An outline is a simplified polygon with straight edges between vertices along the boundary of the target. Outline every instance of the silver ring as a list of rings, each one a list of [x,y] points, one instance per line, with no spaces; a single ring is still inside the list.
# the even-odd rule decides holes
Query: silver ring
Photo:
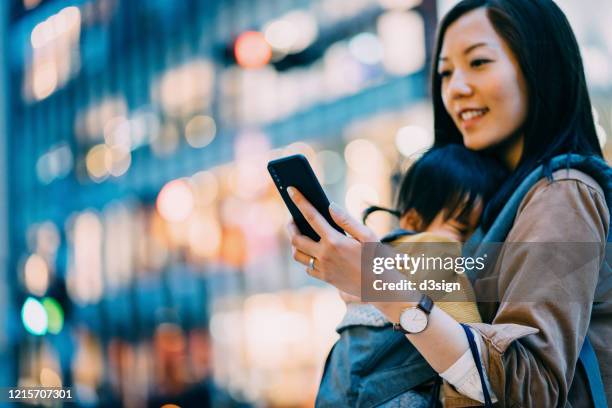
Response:
[[[310,257],[309,264],[309,269],[313,271],[315,270],[315,265],[314,267],[315,259],[314,257]]]

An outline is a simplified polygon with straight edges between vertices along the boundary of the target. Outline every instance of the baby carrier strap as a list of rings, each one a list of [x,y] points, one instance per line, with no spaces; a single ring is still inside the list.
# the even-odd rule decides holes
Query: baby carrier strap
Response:
[[[530,189],[549,172],[551,174],[557,170],[567,168],[581,171],[593,178],[603,190],[608,208],[612,210],[612,170],[608,164],[601,158],[592,156],[588,157],[572,154],[566,154],[555,157],[551,160],[547,167],[541,165],[534,170],[523,180],[519,186],[511,196],[489,229],[478,244],[500,242],[504,241],[514,222],[514,218],[523,199]],[[608,234],[608,243],[612,239]]]

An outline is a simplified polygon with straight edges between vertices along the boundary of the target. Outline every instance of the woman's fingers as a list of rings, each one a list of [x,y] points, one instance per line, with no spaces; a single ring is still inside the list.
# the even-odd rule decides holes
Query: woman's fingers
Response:
[[[287,191],[290,197],[296,206],[310,225],[321,238],[333,236],[335,234],[339,234],[325,219],[308,201],[295,187],[288,187]]]
[[[306,254],[312,254],[312,256],[317,256],[319,253],[319,248],[316,242],[306,236],[301,234],[294,222],[290,222],[287,226],[287,228],[292,246],[296,249]]]
[[[303,265],[308,267],[310,262],[310,258],[311,256],[301,251],[294,248],[293,251],[293,259],[299,263]]]
[[[301,234],[293,223],[288,224],[288,229],[291,240],[294,259],[306,267],[309,275],[318,279],[325,281],[350,294],[359,295],[361,286],[361,273],[362,243],[355,237],[358,237],[365,242],[377,241],[376,235],[367,228],[360,228],[358,222],[348,215],[336,214],[337,218],[354,238],[347,237],[335,230],[297,190],[290,188],[292,199],[295,204],[315,231],[321,236],[321,240],[316,242]],[[310,262],[314,257],[314,270],[309,268]]]
[[[294,222],[290,222],[287,226],[288,231],[291,239],[293,259],[306,267],[307,273],[316,277],[316,270],[317,264],[315,255],[317,248],[317,243],[313,241],[307,236],[301,235],[297,227]],[[311,258],[315,258],[315,270],[310,270],[310,262]]]
[[[332,203],[329,208],[333,220],[345,231],[360,242],[374,242],[378,241],[376,234],[366,226],[354,218],[347,212],[334,203]]]
[[[320,251],[320,247],[317,243],[307,236],[298,234],[293,236],[291,240],[292,246],[304,253],[309,254],[316,257],[318,256]]]
[[[310,255],[306,254],[301,251],[297,250],[294,247],[293,257],[296,261],[306,267],[306,272],[310,275],[316,278],[320,278],[320,271],[317,267],[317,260],[315,256],[314,260],[314,270],[310,268],[310,261],[312,257]]]
[[[300,234],[300,231],[292,220],[287,226],[287,230],[291,239],[291,242],[293,257],[295,260],[303,265],[308,266],[310,265],[310,253],[315,253],[304,249],[304,247],[309,245],[302,242],[303,241],[305,242],[310,241],[315,244],[311,239]]]

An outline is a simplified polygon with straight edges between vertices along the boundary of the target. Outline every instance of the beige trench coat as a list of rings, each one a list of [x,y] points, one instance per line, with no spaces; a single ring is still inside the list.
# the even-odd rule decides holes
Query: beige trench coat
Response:
[[[566,272],[565,286],[559,287],[535,272],[541,265],[528,254],[501,256],[490,274],[495,278],[478,280],[475,287],[476,292],[493,289],[498,291],[500,302],[480,303],[479,307],[484,323],[471,324],[483,339],[482,357],[492,388],[499,401],[495,406],[506,407],[575,407],[590,406],[590,398],[584,371],[575,368],[584,337],[588,335],[598,359],[609,406],[612,406],[612,302],[591,302],[605,291],[611,292],[612,288],[604,288],[603,281],[610,281],[609,270],[602,268],[610,216],[601,188],[590,176],[575,170],[561,170],[553,173],[553,181],[541,180],[526,195],[519,208],[512,228],[505,242],[599,242],[602,248],[591,267],[576,273],[567,270],[569,264],[553,256],[547,264],[548,269]],[[443,386],[443,401],[445,407],[462,407],[483,405],[460,394],[449,383]],[[522,295],[531,291],[538,300],[534,302],[508,302],[519,290]],[[568,301],[568,287],[583,298],[592,301],[578,302]]]

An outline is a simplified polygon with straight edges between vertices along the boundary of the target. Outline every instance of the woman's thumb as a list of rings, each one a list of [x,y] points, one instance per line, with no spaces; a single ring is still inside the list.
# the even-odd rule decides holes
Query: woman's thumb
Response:
[[[377,237],[375,235],[369,228],[362,224],[335,203],[331,203],[329,208],[332,219],[346,232],[361,242],[372,242],[377,241]]]

